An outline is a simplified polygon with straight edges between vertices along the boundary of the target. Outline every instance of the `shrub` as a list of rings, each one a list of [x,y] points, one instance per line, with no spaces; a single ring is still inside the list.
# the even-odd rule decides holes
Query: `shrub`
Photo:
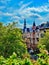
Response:
[[[21,30],[17,28],[13,25],[16,25],[12,23],[12,24],[5,26],[4,27],[1,23],[0,26],[1,26],[0,31],[0,55],[4,56],[6,58],[10,56],[10,54],[11,56],[14,51],[16,53],[18,57],[22,57],[23,54],[26,53],[26,47],[25,43],[24,43],[22,38],[22,34]]]
[[[46,49],[49,53],[49,33],[47,31],[44,36],[44,37],[39,40],[38,47],[41,48]]]

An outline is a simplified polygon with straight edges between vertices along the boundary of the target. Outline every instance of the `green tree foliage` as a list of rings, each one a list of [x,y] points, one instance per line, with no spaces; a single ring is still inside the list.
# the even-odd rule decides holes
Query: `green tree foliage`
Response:
[[[49,57],[45,52],[43,49],[43,53],[40,54],[38,60],[36,61],[32,60],[34,59],[30,60],[29,58],[23,58],[25,59],[18,58],[16,53],[13,53],[10,57],[5,59],[3,56],[0,56],[0,65],[49,65]],[[43,58],[40,57],[43,56]],[[44,54],[45,54],[45,55],[44,56]],[[31,63],[31,61],[32,61],[32,62]]]
[[[17,57],[17,56],[14,52],[13,55],[6,59],[2,56],[0,56],[0,65],[32,65],[31,60],[28,58],[22,59]]]
[[[39,40],[38,47],[44,49],[48,50],[49,52],[49,32],[47,32],[43,35],[45,36]]]
[[[8,56],[12,55],[13,51],[14,52],[16,53],[18,57],[21,57],[25,52],[26,54],[26,46],[24,42],[23,41],[22,37],[22,33],[20,29],[16,28],[16,23],[12,23],[6,26],[2,26],[4,25],[1,23],[0,24],[0,55],[3,55],[5,57],[10,57]]]

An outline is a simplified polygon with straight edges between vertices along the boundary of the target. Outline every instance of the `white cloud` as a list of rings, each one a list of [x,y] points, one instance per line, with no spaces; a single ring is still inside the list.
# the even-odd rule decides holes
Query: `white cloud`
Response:
[[[12,18],[16,19],[20,19],[20,17],[18,16],[13,16]]]
[[[30,7],[26,8],[27,11],[31,11],[40,12],[49,12],[49,7],[47,6],[41,6],[39,7]]]
[[[19,16],[20,14],[22,18],[34,17],[36,17],[42,19],[41,15],[37,13],[31,12],[33,11],[32,8],[25,8],[21,10],[18,10]],[[23,7],[23,6],[22,5],[22,7]],[[20,9],[21,9],[21,8],[20,7]]]
[[[4,12],[0,11],[0,16],[13,16],[13,14],[12,13]]]
[[[20,9],[20,12],[22,10],[31,4],[33,2],[28,2],[30,3],[25,4],[24,3]]]
[[[11,13],[5,12],[7,13],[3,13],[4,16],[13,16],[13,14]]]
[[[7,8],[8,11],[7,12],[2,12],[2,11],[0,11],[0,15],[2,17],[2,16],[11,16],[10,20],[12,20],[12,21],[17,21],[27,17],[26,18],[29,19],[31,17],[33,18],[35,17],[35,20],[37,18],[38,20],[41,20],[42,22],[48,20],[49,17],[49,15],[47,15],[44,17],[40,13],[46,12],[49,13],[49,6],[48,5],[40,6],[40,7],[34,7],[32,6],[32,7],[29,7],[29,6],[32,2],[26,3],[26,4],[24,4],[24,1],[21,1],[19,2],[20,8],[19,9],[15,9],[12,7]],[[10,2],[11,0],[0,0],[0,2],[2,2],[2,3],[7,3],[7,2]],[[18,27],[22,28],[23,27],[23,24],[19,23],[19,26]],[[31,27],[31,25],[27,23],[27,27]],[[4,8],[4,6],[0,6],[0,9]],[[19,21],[20,22],[20,21]],[[38,22],[38,21],[37,21]]]
[[[40,16],[40,14],[37,13],[34,13],[32,11],[41,11],[41,10],[39,10],[39,8],[35,8],[35,7],[28,7],[32,2],[29,2],[30,3],[24,4],[22,6],[20,6],[20,9],[17,9],[17,10],[16,9],[15,10],[12,7],[8,8],[8,10],[9,12],[2,13],[2,15],[4,15],[4,16],[13,16],[13,18],[18,18],[19,19],[19,18],[37,17],[41,19],[42,17]],[[20,3],[23,3],[23,1],[20,1]],[[13,12],[11,12],[11,8],[12,8]],[[9,12],[11,12],[10,14]],[[4,0],[3,0],[4,1]],[[6,1],[6,0],[5,1]],[[8,1],[8,0],[7,0]],[[9,1],[10,1],[10,0]],[[19,15],[19,16],[18,15]],[[19,17],[20,16],[20,17]]]
[[[19,13],[22,13],[20,14],[23,18],[27,18],[31,17],[38,18],[42,19],[42,18],[38,13],[34,13],[29,11],[25,11],[25,10]]]
[[[48,5],[44,5],[39,7],[30,7],[28,6],[32,3],[30,2],[27,4],[23,4],[18,11],[18,13],[21,17],[22,18],[35,17],[36,17],[41,20],[43,17],[40,13],[46,12],[49,13],[49,6]],[[34,13],[35,12],[37,13]]]

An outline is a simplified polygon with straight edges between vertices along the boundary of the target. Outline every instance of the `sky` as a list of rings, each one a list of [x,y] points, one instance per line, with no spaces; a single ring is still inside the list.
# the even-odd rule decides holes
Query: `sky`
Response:
[[[44,23],[48,21],[49,21],[49,0],[0,0],[0,22],[4,22],[2,23],[6,24],[14,22],[18,22],[17,27],[19,28],[23,28],[24,20],[25,19],[26,19],[27,25],[27,27],[31,27],[32,26],[34,21],[35,21],[36,25],[41,25],[39,24]]]

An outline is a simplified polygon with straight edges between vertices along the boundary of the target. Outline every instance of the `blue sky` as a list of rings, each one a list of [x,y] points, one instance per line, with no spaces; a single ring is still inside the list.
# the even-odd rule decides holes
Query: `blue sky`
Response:
[[[24,22],[23,21],[25,17],[27,22],[27,27],[31,27],[33,23],[34,20],[36,23],[36,25],[38,25],[45,22],[49,21],[49,0],[0,0],[0,22],[3,22],[5,24],[10,23],[14,21],[14,22],[18,22],[18,23],[17,27],[22,28],[23,28],[23,24]]]

